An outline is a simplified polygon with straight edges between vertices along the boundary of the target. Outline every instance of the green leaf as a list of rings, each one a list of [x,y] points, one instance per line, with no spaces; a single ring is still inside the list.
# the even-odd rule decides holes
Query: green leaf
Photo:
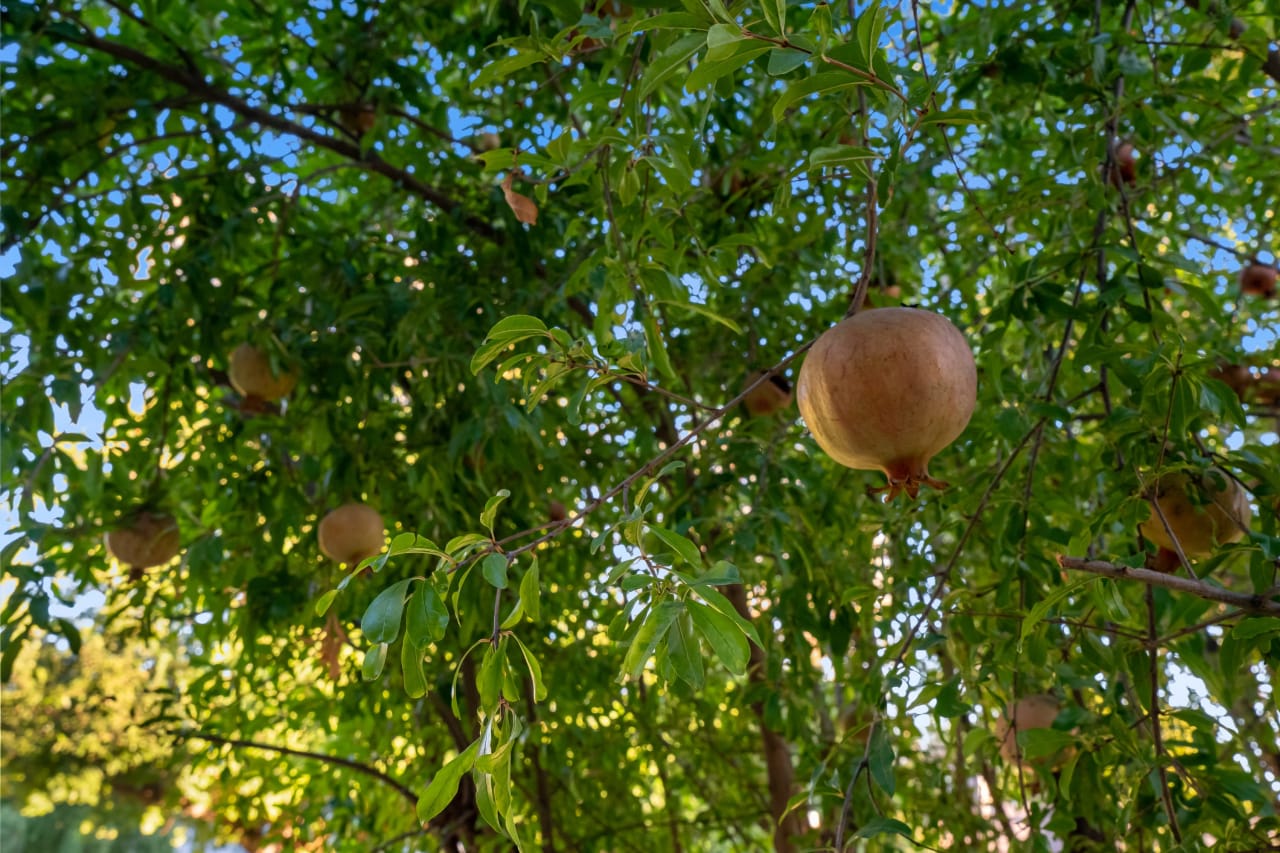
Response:
[[[669,358],[664,340],[653,311],[645,311],[643,324],[645,331],[645,336],[651,360],[659,373],[663,376],[669,378],[675,378],[675,373]]]
[[[479,746],[478,739],[438,771],[419,799],[416,808],[418,821],[424,825],[443,811],[456,795],[463,775],[472,769]]]
[[[771,51],[767,71],[770,76],[782,76],[804,65],[809,60],[809,54],[798,50],[778,48]]]
[[[726,53],[712,57],[709,53],[686,79],[684,87],[686,92],[695,92],[723,78],[771,50],[771,46],[767,42],[751,41],[742,41],[727,49]]]
[[[361,629],[369,641],[375,643],[389,643],[394,642],[399,632],[401,618],[405,602],[405,593],[413,579],[409,578],[398,582],[385,589],[375,598],[366,611],[361,622]]]
[[[681,38],[649,61],[648,66],[642,74],[638,90],[638,100],[645,101],[664,82],[686,65],[696,52],[706,44],[706,37],[700,33],[692,33]]]
[[[687,600],[685,604],[694,626],[728,670],[736,676],[745,675],[750,653],[747,637],[738,625],[723,614],[712,608],[695,601]]]
[[[506,650],[506,639],[505,635],[496,646],[490,644],[486,650],[476,677],[476,684],[480,699],[481,709],[487,714],[492,714],[497,708],[501,692],[505,666]]]
[[[338,590],[334,589],[326,592],[319,597],[316,602],[314,607],[314,611],[317,616],[323,616],[329,609],[336,597]]]
[[[548,58],[536,52],[526,50],[490,63],[483,68],[471,82],[471,86],[475,91],[486,88],[493,84],[505,81],[515,72],[535,64],[548,61]]]
[[[868,149],[854,146],[839,145],[819,148],[812,151],[809,160],[810,169],[815,169],[840,165],[847,166],[851,171],[865,179],[871,179],[871,174],[867,164],[877,159],[877,155]]]
[[[408,554],[424,554],[448,559],[448,554],[438,548],[432,540],[413,533],[401,533],[394,538],[386,556],[398,556]]]
[[[732,52],[737,43],[745,39],[741,27],[730,24],[715,24],[708,30],[706,38],[707,53],[703,61],[712,61],[720,59]]]
[[[853,837],[870,838],[884,834],[897,834],[909,840],[913,840],[910,827],[898,820],[881,816],[873,816],[860,827]]]
[[[684,536],[661,526],[655,525],[648,525],[648,530],[676,553],[682,561],[696,568],[700,568],[702,564],[702,556],[697,545]]]
[[[772,116],[774,123],[780,122],[791,105],[810,94],[838,91],[871,84],[867,80],[852,77],[848,71],[832,71],[819,73],[791,84],[775,103],[772,109]]]
[[[533,621],[538,622],[541,617],[541,593],[538,562],[535,555],[531,566],[525,573],[521,580],[519,590],[520,599],[526,612]]]
[[[427,685],[423,666],[424,658],[424,651],[407,636],[401,644],[401,664],[406,694],[411,698],[418,698],[425,695]]]
[[[885,23],[885,13],[880,4],[879,0],[875,0],[863,12],[859,17],[856,24],[857,43],[861,50],[864,57],[869,59],[875,55],[879,44],[879,40]]]
[[[547,692],[539,662],[521,640],[518,636],[512,635],[520,650],[525,660],[533,686],[535,701],[542,701],[546,698]]]
[[[785,35],[786,8],[786,0],[762,0],[761,10],[769,27],[779,36]]]
[[[758,646],[762,645],[754,625],[740,615],[729,600],[716,589],[705,586],[697,586],[695,591],[707,604],[723,616],[731,621],[744,635]],[[693,587],[696,582],[689,578],[682,576],[686,583]]]
[[[631,643],[623,662],[621,680],[638,678],[645,665],[652,657],[659,643],[663,638],[680,609],[680,602],[665,600],[644,613],[640,626]]]
[[[921,127],[936,124],[953,125],[986,123],[991,119],[988,115],[977,110],[965,109],[954,109],[950,110],[929,112],[918,121]]]
[[[1231,634],[1236,640],[1242,641],[1251,640],[1269,634],[1280,632],[1280,618],[1274,617],[1251,617],[1243,620],[1232,629]]]
[[[667,647],[669,659],[678,677],[695,689],[700,689],[704,683],[704,673],[701,649],[691,618],[687,610],[682,609],[669,630]]]
[[[744,334],[741,327],[734,321],[712,311],[704,305],[694,303],[657,300],[651,304],[668,306],[691,312],[707,318],[726,327],[738,335]]]
[[[895,756],[883,722],[874,727],[868,746],[867,756],[868,768],[872,778],[881,789],[890,796],[894,795],[895,788],[894,771],[894,762]]]
[[[416,588],[407,605],[406,631],[408,640],[424,648],[431,642],[441,640],[444,636],[450,620],[449,614],[442,599],[430,581],[425,581]]]
[[[1035,628],[1057,604],[1097,580],[1097,576],[1087,576],[1079,579],[1065,586],[1058,587],[1049,595],[1037,602],[1023,619],[1019,639],[1019,643],[1025,642]]]
[[[482,525],[492,533],[497,511],[502,502],[510,496],[510,491],[506,489],[501,489],[494,496],[488,499],[480,518]]]
[[[492,586],[500,590],[507,588],[508,580],[508,569],[509,563],[506,555],[499,553],[491,553],[484,558],[481,565],[483,576]]]
[[[456,558],[461,556],[462,552],[480,544],[487,544],[490,540],[483,535],[472,533],[458,535],[452,539],[447,543],[445,548],[446,552]]]
[[[367,681],[376,680],[380,676],[385,664],[389,647],[387,643],[379,643],[366,650],[362,665],[362,678]]]

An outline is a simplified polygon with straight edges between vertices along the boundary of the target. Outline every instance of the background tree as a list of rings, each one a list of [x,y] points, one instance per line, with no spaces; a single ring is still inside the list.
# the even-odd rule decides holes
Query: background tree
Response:
[[[1274,677],[1280,653],[1278,375],[1273,236],[1277,186],[1275,2],[929,4],[510,0],[417,4],[252,0],[17,2],[4,3],[4,487],[15,529],[4,555],[5,797],[34,809],[64,790],[122,795],[150,772],[159,802],[213,840],[304,849],[416,849],[699,850],[885,848],[1262,849],[1275,842],[1280,769]],[[951,488],[883,503],[865,494],[883,475],[842,468],[819,450],[794,411],[738,402],[796,371],[813,339],[863,303],[909,304],[945,315],[962,330],[978,362],[978,407],[965,433],[933,462]],[[1249,535],[1204,554],[1147,543],[1137,530],[1177,474],[1205,484],[1192,504],[1239,485],[1252,507]],[[383,553],[344,567],[321,555],[316,527],[328,511],[354,501],[379,510],[391,537]],[[1002,741],[1013,702],[1044,694],[1049,716]],[[134,531],[134,550],[114,560],[101,543],[108,531]],[[94,699],[107,676],[135,683],[118,706]],[[165,668],[161,694],[140,675]]]

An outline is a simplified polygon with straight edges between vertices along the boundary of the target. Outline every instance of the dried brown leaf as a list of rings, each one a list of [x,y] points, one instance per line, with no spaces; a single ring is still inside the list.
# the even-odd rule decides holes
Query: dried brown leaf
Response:
[[[515,173],[509,172],[501,185],[506,201],[518,220],[524,224],[536,225],[538,216],[538,208],[532,199],[513,190],[512,186]]]

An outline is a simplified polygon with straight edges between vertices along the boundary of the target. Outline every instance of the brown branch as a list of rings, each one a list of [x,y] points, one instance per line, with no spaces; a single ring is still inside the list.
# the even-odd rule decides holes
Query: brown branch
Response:
[[[1175,840],[1178,844],[1182,844],[1182,835],[1173,803],[1165,763],[1165,753],[1160,718],[1159,650],[1155,645],[1158,639],[1153,586],[1147,586],[1145,593],[1145,599],[1147,611],[1147,634],[1150,645],[1148,650],[1150,690],[1149,723],[1151,728],[1163,805]]]
[[[1197,581],[1141,568],[1134,568],[1104,561],[1058,555],[1056,559],[1062,568],[1091,573],[1117,579],[1131,579],[1138,582],[1186,593],[1208,600],[1228,604],[1247,612],[1280,616],[1280,600],[1276,600],[1274,591],[1262,594],[1251,594],[1235,592],[1211,585],[1203,581]]]
[[[541,763],[540,756],[542,750],[541,735],[534,732],[538,727],[538,717],[537,706],[532,679],[527,677],[523,683],[523,688],[528,726],[528,753],[534,777],[536,795],[535,800],[542,839],[542,848],[545,853],[555,853],[554,835],[555,829],[550,787],[547,774]]]
[[[403,169],[388,162],[374,152],[363,152],[357,144],[318,132],[263,109],[255,107],[224,89],[209,82],[204,77],[181,67],[166,63],[131,47],[98,37],[87,30],[72,37],[66,37],[67,43],[95,50],[136,67],[158,75],[213,103],[224,106],[246,119],[295,137],[353,160],[365,163],[370,170],[380,174],[449,213],[460,213],[462,205]],[[474,232],[496,242],[502,242],[504,236],[488,221],[463,212],[459,218]]]
[[[239,748],[257,749],[280,754],[316,760],[331,765],[343,767],[381,781],[390,786],[415,807],[419,796],[405,785],[377,768],[348,759],[316,752],[300,750],[253,741],[225,737],[214,734],[199,732],[170,731],[169,734],[181,740],[199,739],[207,742]]]
[[[794,774],[789,747],[781,735],[770,728],[765,719],[765,708],[762,699],[752,703],[752,710],[759,721],[768,781],[770,808],[774,825],[774,850],[778,853],[792,853],[796,849],[792,839],[800,834],[801,828],[795,814],[787,814],[787,807],[795,788]],[[766,685],[765,658],[763,649],[752,642],[749,653],[748,678],[753,685]],[[741,616],[749,622],[754,620],[747,603],[745,589],[741,583],[722,587],[724,593]]]

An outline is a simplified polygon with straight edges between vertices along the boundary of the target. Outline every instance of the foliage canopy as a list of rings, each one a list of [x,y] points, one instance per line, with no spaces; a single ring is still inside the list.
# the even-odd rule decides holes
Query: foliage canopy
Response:
[[[1280,653],[1277,299],[1240,290],[1241,268],[1273,265],[1280,141],[1276,2],[816,3],[770,0],[469,0],[419,4],[266,0],[11,0],[4,4],[4,494],[13,518],[3,622],[5,798],[38,809],[56,801],[92,807],[103,821],[179,815],[209,839],[301,849],[595,850],[894,849],[1261,849],[1280,832],[1280,727],[1273,684]],[[762,369],[793,378],[809,345],[865,295],[943,313],[962,330],[978,361],[979,406],[965,433],[933,463],[950,488],[883,504],[866,493],[883,475],[841,468],[820,452],[792,408],[752,418],[738,402]],[[1249,535],[1167,575],[1137,531],[1161,474],[1212,471],[1246,487],[1254,515]],[[353,501],[374,506],[388,523],[388,548],[356,567],[323,558],[315,530],[326,511]],[[131,571],[101,544],[142,512],[174,518],[182,552],[165,566]],[[247,341],[298,383],[278,403],[241,395],[230,384],[230,353]],[[1002,759],[998,731],[1012,701],[1047,692],[1062,709],[1050,727],[1018,733],[1025,764]]]

